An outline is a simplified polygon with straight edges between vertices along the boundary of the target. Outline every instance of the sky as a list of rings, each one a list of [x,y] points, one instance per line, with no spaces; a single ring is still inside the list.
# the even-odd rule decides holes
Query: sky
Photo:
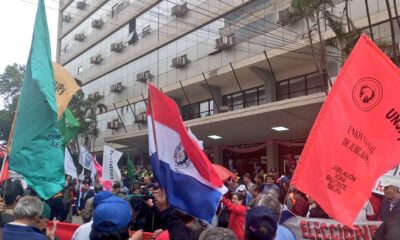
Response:
[[[0,40],[0,74],[4,72],[5,67],[14,63],[23,64],[27,63],[31,42],[38,0],[0,0],[0,28],[2,32]],[[57,39],[58,13],[59,0],[45,0],[46,10],[52,51],[53,61],[55,61]]]

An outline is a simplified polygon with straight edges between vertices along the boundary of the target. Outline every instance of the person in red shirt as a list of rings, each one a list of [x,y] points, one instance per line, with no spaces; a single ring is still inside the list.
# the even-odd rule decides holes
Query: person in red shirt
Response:
[[[243,240],[244,238],[244,227],[246,211],[247,211],[245,205],[244,207],[243,202],[245,198],[244,194],[240,193],[233,193],[232,197],[232,201],[229,200],[225,198],[221,199],[226,208],[228,208],[230,211],[229,223],[228,228],[232,230],[235,234],[239,240]]]

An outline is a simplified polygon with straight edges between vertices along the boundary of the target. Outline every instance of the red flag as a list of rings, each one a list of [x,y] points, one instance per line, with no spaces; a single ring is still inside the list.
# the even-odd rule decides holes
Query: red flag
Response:
[[[103,181],[102,176],[103,169],[101,165],[97,162],[96,158],[94,158],[94,166],[96,170],[99,179],[99,183],[102,184],[105,190],[110,191],[112,187],[112,180]]]
[[[362,35],[346,62],[325,102],[322,107],[312,129],[293,177],[292,184],[301,191],[310,195],[332,218],[349,226],[353,226],[353,222],[363,205],[370,195],[376,179],[399,163],[400,149],[400,95],[398,91],[400,87],[400,71],[375,45],[366,35]]]
[[[0,182],[4,182],[3,181],[8,179],[9,177],[10,179],[9,170],[9,165],[8,160],[5,160],[6,162],[4,164],[4,168],[1,176],[0,177]],[[2,160],[4,161],[4,159]]]

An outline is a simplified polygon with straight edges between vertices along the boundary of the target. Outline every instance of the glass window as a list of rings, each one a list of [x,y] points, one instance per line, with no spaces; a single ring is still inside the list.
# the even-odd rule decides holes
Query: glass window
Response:
[[[258,93],[257,88],[253,88],[255,89],[250,89],[245,91],[246,100],[246,104],[248,107],[253,106],[255,106],[259,104],[258,101]]]
[[[288,82],[289,81],[285,80],[277,83],[277,100],[281,100],[290,98],[289,97],[289,93]]]
[[[307,94],[309,94],[318,93],[322,91],[322,86],[320,78],[318,73],[314,73],[306,75],[307,87]]]
[[[305,83],[305,77],[303,76],[299,77],[297,77],[289,80],[290,98],[295,97],[307,95],[306,94],[305,88],[306,90]]]

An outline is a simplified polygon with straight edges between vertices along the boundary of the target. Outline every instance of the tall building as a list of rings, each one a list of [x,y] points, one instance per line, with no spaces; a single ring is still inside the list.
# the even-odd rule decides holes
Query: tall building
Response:
[[[287,171],[298,157],[321,106],[340,68],[343,57],[340,51],[329,46],[329,41],[325,42],[327,51],[324,65],[316,65],[307,35],[307,25],[305,20],[291,21],[291,5],[289,0],[124,0],[60,0],[57,60],[84,84],[82,88],[87,97],[103,96],[102,101],[108,108],[97,110],[97,123],[92,129],[99,131],[90,149],[101,157],[103,145],[107,144],[134,155],[135,164],[148,164],[147,129],[146,114],[147,82],[151,82],[176,101],[186,124],[195,135],[204,142],[206,152],[212,161],[245,171],[252,171],[255,165]],[[376,43],[392,46],[390,26],[385,0],[367,0],[372,31]],[[369,33],[369,23],[364,0],[348,1],[348,15],[357,27]],[[346,19],[344,8],[347,1],[334,0],[335,8],[327,5],[324,9]],[[322,39],[331,39],[334,35],[325,18],[319,18]],[[321,53],[318,35],[313,31],[313,48],[318,64]],[[399,25],[394,21],[396,43],[400,42]]]

